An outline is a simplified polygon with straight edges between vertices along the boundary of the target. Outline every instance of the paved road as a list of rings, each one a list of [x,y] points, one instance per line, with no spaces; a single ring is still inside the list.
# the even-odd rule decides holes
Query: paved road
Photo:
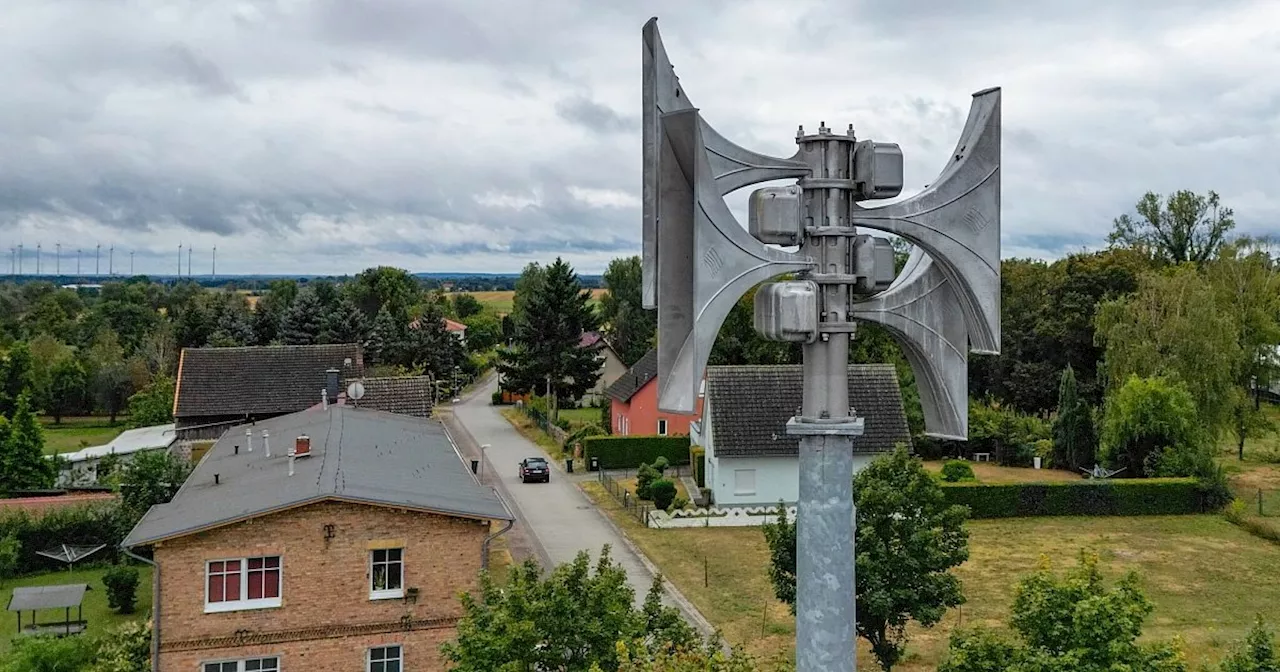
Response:
[[[616,529],[578,488],[560,464],[554,468],[550,483],[521,483],[517,476],[517,465],[522,458],[545,455],[540,448],[520,435],[489,401],[497,385],[495,377],[452,408],[454,414],[477,444],[488,444],[485,482],[497,475],[505,496],[514,504],[526,534],[533,538],[542,556],[555,564],[571,561],[581,550],[588,550],[594,562],[604,544],[610,545],[612,557],[625,569],[638,600],[642,600],[652,584],[653,576],[638,555],[629,548]],[[683,599],[669,590],[668,603],[680,607],[690,622],[705,626],[705,620]]]

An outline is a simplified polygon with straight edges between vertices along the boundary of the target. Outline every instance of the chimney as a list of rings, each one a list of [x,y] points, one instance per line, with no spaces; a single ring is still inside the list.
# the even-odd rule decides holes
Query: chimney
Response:
[[[326,389],[329,400],[337,400],[339,392],[339,377],[340,371],[336,368],[331,368],[326,371]]]
[[[271,457],[269,442],[269,435],[268,430],[264,429],[262,431],[262,436],[265,453],[267,458]]]
[[[327,411],[329,407],[329,395],[327,389],[322,389],[322,408]]]
[[[253,439],[252,428],[246,428],[245,434],[246,438],[247,452],[251,453],[253,450]]]
[[[291,455],[298,457],[302,457],[310,455],[311,444],[309,436],[304,434],[297,437],[294,448]]]

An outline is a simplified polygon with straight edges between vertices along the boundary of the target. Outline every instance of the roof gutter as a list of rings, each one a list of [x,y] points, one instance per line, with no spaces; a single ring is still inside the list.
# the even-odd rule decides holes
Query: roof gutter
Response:
[[[515,518],[507,504],[500,494],[496,489],[492,489],[493,493],[498,499],[508,514],[508,518],[501,529],[487,536],[482,543],[481,556],[481,569],[487,571],[489,567],[490,546],[492,541],[509,531],[515,525]]]
[[[160,626],[161,587],[160,576],[160,568],[156,562],[135,554],[123,545],[119,548],[123,553],[132,558],[153,566],[153,593],[152,616],[151,649],[151,672],[160,672],[159,664]]]

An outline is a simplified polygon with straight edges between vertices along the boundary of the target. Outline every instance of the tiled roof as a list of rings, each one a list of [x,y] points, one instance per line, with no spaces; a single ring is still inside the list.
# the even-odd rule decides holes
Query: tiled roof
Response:
[[[366,378],[361,381],[365,389],[365,395],[354,404],[363,408],[425,418],[431,416],[434,403],[434,392],[431,378],[426,376],[414,377],[386,377]]]
[[[340,388],[345,389],[345,379],[360,377],[364,372],[360,346],[355,344],[234,347],[228,348],[190,348],[182,350],[174,409],[175,417],[240,415],[245,414],[286,413],[305,409],[315,404],[326,384],[326,370],[333,368],[340,370]]]
[[[773,366],[712,366],[707,369],[707,402],[710,414],[709,422],[716,456],[789,456],[798,454],[798,437],[786,435],[786,422],[800,410],[802,395],[802,367],[797,365]],[[885,452],[893,450],[897,443],[912,445],[895,368],[888,363],[849,366],[849,400],[858,416],[864,418],[864,435],[854,440],[854,452]]]
[[[334,404],[327,410],[308,410],[257,422],[254,429],[270,432],[271,456],[260,441],[249,452],[245,443],[244,426],[234,427],[216,442],[169,503],[152,506],[123,542],[125,547],[135,547],[311,503],[334,500],[427,511],[451,516],[487,520],[511,520],[512,516],[492,488],[480,485],[466,466],[443,426],[438,421]],[[301,434],[310,437],[310,455],[296,459],[292,476],[287,451]]]
[[[465,324],[445,318],[444,323],[446,330],[452,332],[466,331],[468,327]]]
[[[579,348],[586,348],[595,346],[603,340],[602,336],[599,332],[593,331],[582,332],[579,343]]]
[[[605,395],[622,402],[627,402],[651,380],[655,379],[657,374],[657,350],[650,350],[634,365],[605,390]]]

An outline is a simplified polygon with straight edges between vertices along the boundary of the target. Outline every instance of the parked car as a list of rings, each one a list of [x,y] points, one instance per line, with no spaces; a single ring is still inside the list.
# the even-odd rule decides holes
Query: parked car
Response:
[[[541,457],[531,457],[523,459],[519,464],[519,477],[524,484],[532,481],[550,482],[550,468],[545,458]]]

